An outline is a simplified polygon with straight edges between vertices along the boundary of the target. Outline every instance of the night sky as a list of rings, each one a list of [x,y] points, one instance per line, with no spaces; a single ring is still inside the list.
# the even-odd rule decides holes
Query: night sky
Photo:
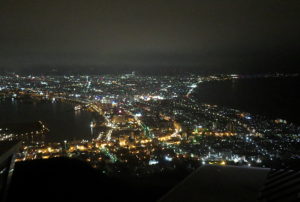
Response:
[[[134,0],[35,0],[0,0],[0,70],[27,71],[63,71],[67,70],[80,71],[97,71],[101,72],[118,71],[132,69],[140,71],[175,71],[182,72],[186,70],[203,73],[226,72],[273,72],[278,71],[295,72],[300,65],[300,0],[209,0],[205,1],[197,0]]]

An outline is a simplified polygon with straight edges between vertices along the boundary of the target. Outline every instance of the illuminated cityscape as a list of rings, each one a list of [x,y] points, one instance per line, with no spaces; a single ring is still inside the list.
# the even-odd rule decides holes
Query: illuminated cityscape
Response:
[[[40,201],[80,201],[181,202],[218,201],[249,202],[300,201],[300,93],[300,56],[300,0],[254,0],[248,1],[226,0],[222,1],[180,0],[165,1],[141,0],[120,1],[96,0],[5,0],[0,2],[0,202]]]
[[[282,119],[270,120],[258,115],[216,105],[198,103],[194,98],[194,89],[206,82],[245,79],[252,78],[254,76],[226,75],[201,76],[192,74],[185,76],[142,76],[133,72],[129,74],[91,76],[24,76],[12,73],[0,78],[1,99],[11,102],[23,100],[32,100],[36,102],[57,103],[66,103],[72,106],[73,112],[86,111],[97,114],[97,120],[91,120],[89,127],[95,135],[90,138],[75,140],[65,139],[61,141],[47,141],[47,136],[51,128],[47,127],[47,123],[37,120],[33,123],[5,124],[0,127],[0,140],[22,140],[21,150],[17,155],[16,161],[23,161],[61,157],[69,157],[83,160],[107,175],[116,175],[121,172],[130,175],[143,176],[153,173],[174,169],[181,164],[191,170],[206,164],[250,166],[261,167],[269,167],[272,161],[279,159],[288,159],[299,154],[300,130],[299,126],[289,123]],[[299,74],[267,74],[259,77],[267,78],[296,77]]]

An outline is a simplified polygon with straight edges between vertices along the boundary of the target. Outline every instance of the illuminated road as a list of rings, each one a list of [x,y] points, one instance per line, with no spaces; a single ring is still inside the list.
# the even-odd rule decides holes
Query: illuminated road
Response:
[[[110,152],[108,148],[104,147],[103,147],[99,150],[102,152],[110,158],[113,163],[117,162],[118,160],[117,156]]]

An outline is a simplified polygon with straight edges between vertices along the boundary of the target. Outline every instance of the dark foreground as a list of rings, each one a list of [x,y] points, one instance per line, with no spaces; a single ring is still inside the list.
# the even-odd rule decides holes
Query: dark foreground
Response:
[[[210,165],[202,166],[191,174],[183,169],[178,169],[142,177],[135,177],[127,175],[121,173],[112,177],[102,174],[100,170],[95,170],[86,163],[76,159],[60,158],[54,159],[29,161],[16,164],[15,170],[8,196],[9,201],[158,201],[162,202],[187,201],[191,202],[206,201],[227,201],[246,202],[259,201],[263,202],[270,201],[300,201],[299,166],[298,159],[291,160],[288,166],[275,168],[259,168],[243,166],[224,166]]]
[[[94,169],[86,163],[76,159],[56,158],[57,159],[40,160],[21,162],[16,164],[11,186],[9,193],[8,200],[12,202],[19,201],[156,201],[189,174],[181,170],[182,171],[175,171],[154,175],[147,177],[127,177],[123,176],[117,177],[109,177]]]

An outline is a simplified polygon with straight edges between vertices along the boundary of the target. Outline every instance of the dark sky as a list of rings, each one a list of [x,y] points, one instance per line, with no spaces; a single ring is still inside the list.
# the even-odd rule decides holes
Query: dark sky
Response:
[[[208,72],[295,71],[300,64],[300,0],[209,0],[205,1],[197,0],[93,0],[0,0],[0,68],[5,69],[21,70],[34,68],[38,70],[71,68],[85,70],[92,68],[102,71],[106,71],[110,69],[119,70],[130,68],[145,71],[176,69],[182,71],[186,69],[201,72]]]

